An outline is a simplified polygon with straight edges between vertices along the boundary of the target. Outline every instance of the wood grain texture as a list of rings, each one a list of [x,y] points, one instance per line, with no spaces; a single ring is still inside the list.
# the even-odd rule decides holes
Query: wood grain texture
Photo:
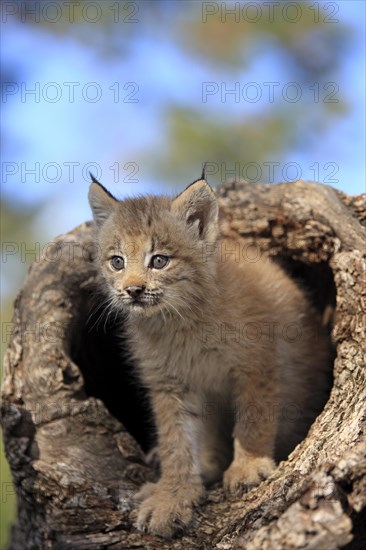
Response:
[[[97,251],[93,245],[91,223],[86,223],[56,239],[43,259],[33,264],[15,304],[12,338],[6,354],[2,396],[2,421],[5,445],[18,497],[18,520],[12,532],[12,549],[98,549],[102,548],[193,549],[310,549],[365,548],[364,512],[366,501],[366,452],[365,429],[366,403],[365,364],[366,319],[365,250],[365,196],[350,197],[329,187],[304,181],[274,185],[254,184],[230,180],[218,190],[223,234],[242,239],[249,258],[263,251],[282,263],[294,277],[300,278],[331,327],[336,350],[333,388],[326,407],[313,425],[307,437],[265,482],[239,499],[225,494],[219,485],[208,492],[206,503],[197,509],[193,524],[182,536],[166,541],[135,531],[131,517],[134,495],[144,481],[156,478],[155,470],[144,463],[142,448],[149,447],[148,400],[133,378],[133,369],[123,344],[123,319],[100,318],[97,277],[92,260]]]

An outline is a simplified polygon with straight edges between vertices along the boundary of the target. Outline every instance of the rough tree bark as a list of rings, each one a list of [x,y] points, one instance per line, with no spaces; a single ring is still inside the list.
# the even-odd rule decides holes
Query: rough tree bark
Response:
[[[44,259],[33,264],[15,304],[13,333],[5,361],[5,373],[2,390],[2,420],[6,450],[18,496],[18,519],[12,534],[12,549],[71,549],[130,548],[165,549],[244,548],[248,550],[365,548],[363,511],[366,501],[365,418],[365,333],[366,289],[362,279],[365,274],[365,197],[349,197],[329,187],[302,181],[275,185],[253,184],[232,180],[217,190],[222,210],[222,232],[243,239],[254,262],[259,246],[279,261],[307,286],[315,303],[328,317],[336,349],[333,387],[327,404],[305,439],[266,481],[240,498],[224,495],[220,485],[209,491],[206,503],[198,509],[191,528],[170,542],[135,531],[130,516],[134,494],[144,480],[154,479],[155,473],[144,462],[141,447],[147,449],[149,427],[146,398],[131,377],[132,368],[123,349],[123,320],[98,318],[96,288],[91,225],[87,223],[60,237],[44,250]]]

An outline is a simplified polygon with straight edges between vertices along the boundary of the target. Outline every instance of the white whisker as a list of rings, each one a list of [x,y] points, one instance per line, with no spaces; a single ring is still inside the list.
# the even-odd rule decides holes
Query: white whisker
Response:
[[[93,324],[89,329],[89,332],[91,332],[95,326],[99,327],[99,324],[106,312],[109,308],[110,307],[113,300],[113,297],[109,297],[109,298],[105,300],[100,304],[98,306],[94,311],[92,311],[87,320],[87,324],[88,324],[94,314],[98,312],[102,307],[103,309],[101,313],[100,313],[98,317]]]
[[[166,299],[165,300],[166,304],[171,308],[175,310],[175,311],[183,321],[184,319],[184,318],[177,308]]]

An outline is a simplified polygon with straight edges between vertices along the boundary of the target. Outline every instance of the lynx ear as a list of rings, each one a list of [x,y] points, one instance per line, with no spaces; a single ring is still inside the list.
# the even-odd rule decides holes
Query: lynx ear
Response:
[[[91,185],[89,189],[88,199],[93,213],[93,217],[96,224],[99,229],[102,225],[109,217],[114,210],[116,205],[118,202],[112,194],[107,191],[102,184],[101,184],[91,175],[93,183]]]
[[[183,217],[187,224],[196,227],[199,238],[211,241],[215,241],[218,234],[218,206],[216,196],[213,190],[203,178],[194,182],[173,200],[172,209],[181,217]]]

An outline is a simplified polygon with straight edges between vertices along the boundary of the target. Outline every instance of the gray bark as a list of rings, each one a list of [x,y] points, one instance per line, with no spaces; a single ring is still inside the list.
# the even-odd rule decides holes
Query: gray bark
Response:
[[[144,481],[156,479],[156,472],[144,463],[142,448],[148,448],[149,416],[148,402],[131,375],[133,368],[123,347],[123,319],[98,318],[98,282],[92,259],[96,251],[92,243],[92,227],[89,222],[56,239],[42,260],[33,264],[15,304],[13,334],[5,357],[5,372],[2,390],[2,421],[6,452],[11,468],[18,499],[18,518],[12,534],[11,549],[68,549],[133,548],[162,549],[244,548],[248,550],[365,548],[364,517],[366,497],[365,422],[365,334],[366,288],[363,279],[365,272],[365,196],[350,197],[329,187],[303,181],[276,185],[254,184],[232,180],[217,190],[221,207],[223,234],[246,240],[248,253],[258,254],[258,247],[272,255],[307,286],[315,303],[330,326],[336,349],[333,386],[328,402],[305,439],[266,481],[240,498],[223,494],[220,484],[209,491],[206,502],[197,509],[192,525],[183,535],[167,541],[135,531],[130,513],[134,506],[133,495]]]

